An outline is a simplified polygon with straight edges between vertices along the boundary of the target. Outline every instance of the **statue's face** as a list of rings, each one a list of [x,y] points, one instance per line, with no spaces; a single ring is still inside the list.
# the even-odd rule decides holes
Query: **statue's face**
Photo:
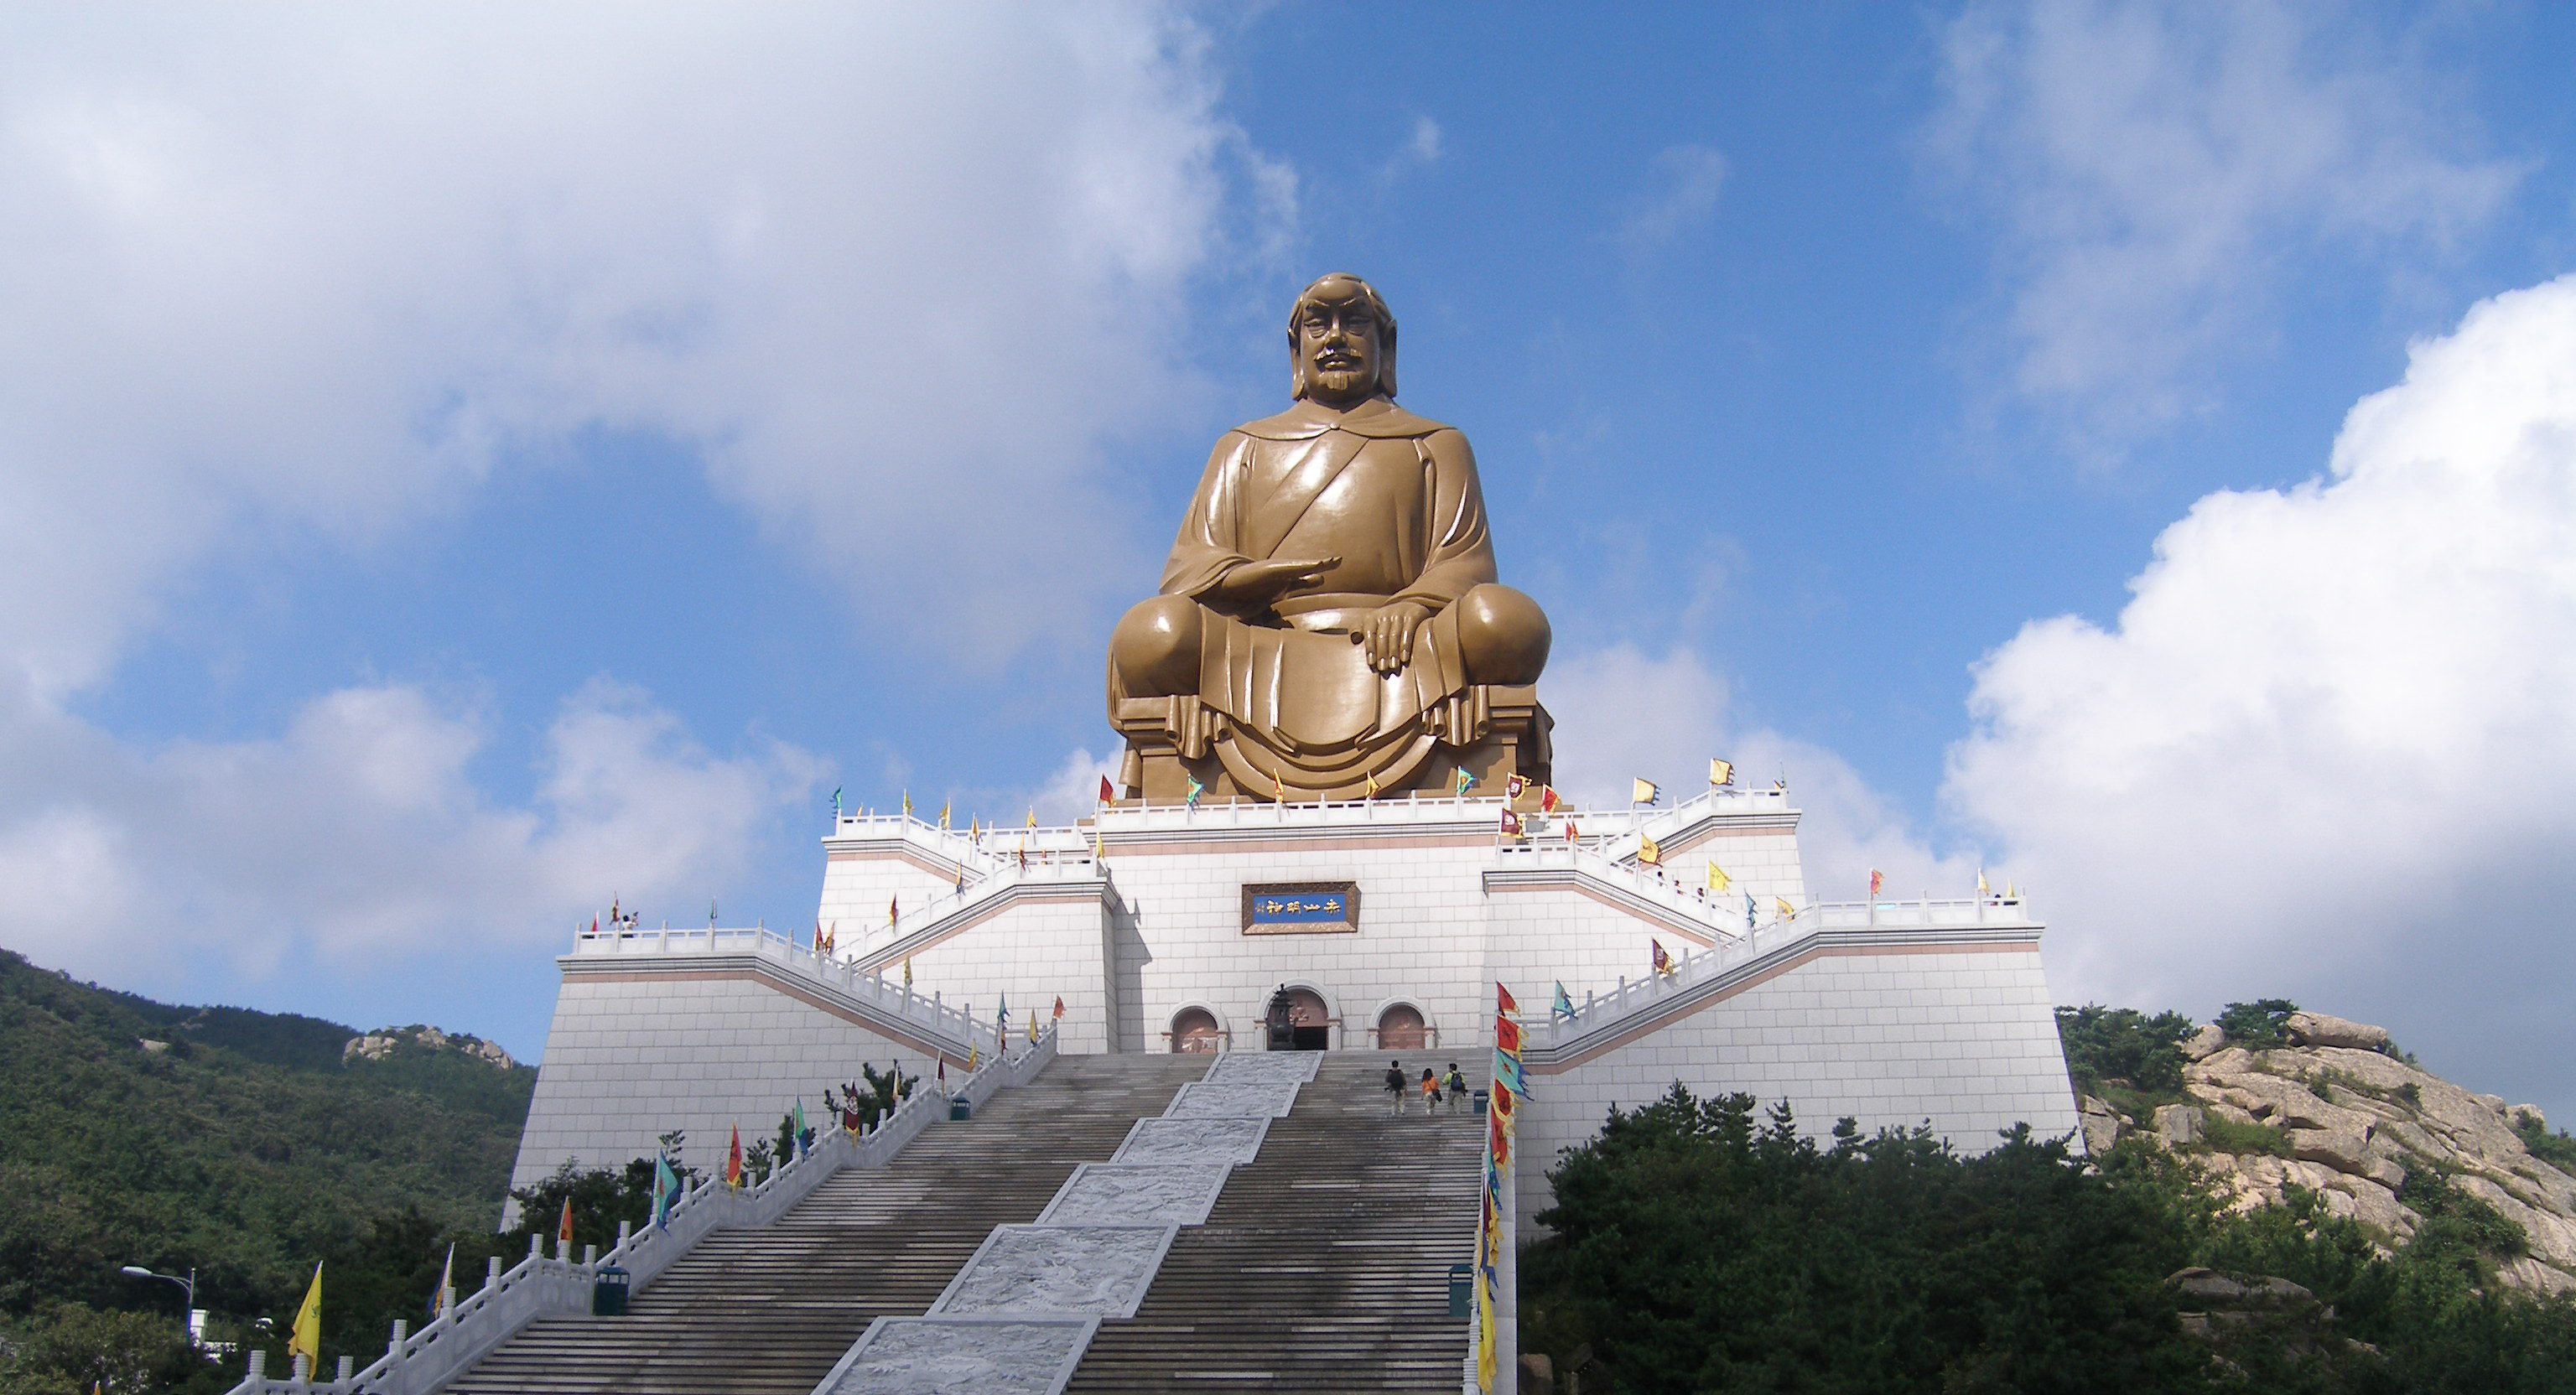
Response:
[[[1383,325],[1366,298],[1355,295],[1347,299],[1310,298],[1299,308],[1297,352],[1305,359],[1310,396],[1328,405],[1347,405],[1365,400],[1377,392],[1382,358]]]

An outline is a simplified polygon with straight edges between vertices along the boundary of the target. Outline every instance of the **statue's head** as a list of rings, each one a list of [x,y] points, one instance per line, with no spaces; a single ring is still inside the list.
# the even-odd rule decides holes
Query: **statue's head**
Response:
[[[1332,406],[1349,406],[1381,393],[1391,398],[1396,394],[1396,322],[1378,293],[1367,282],[1347,273],[1331,273],[1315,281],[1302,292],[1293,306],[1288,326],[1294,398],[1316,400]]]

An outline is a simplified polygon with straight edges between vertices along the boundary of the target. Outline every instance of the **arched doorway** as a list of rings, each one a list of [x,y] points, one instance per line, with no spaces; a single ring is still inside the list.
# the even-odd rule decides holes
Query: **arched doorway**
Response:
[[[1377,1025],[1377,1044],[1380,1049],[1392,1051],[1426,1049],[1429,1044],[1425,1020],[1418,1009],[1408,1004],[1399,1003],[1390,1006],[1381,1013]]]
[[[1181,1010],[1171,1021],[1171,1050],[1175,1053],[1212,1053],[1219,1050],[1222,1034],[1221,1028],[1212,1013],[1205,1009],[1193,1007]]]
[[[1272,997],[1265,1012],[1269,1050],[1328,1050],[1331,1046],[1331,1019],[1328,1007],[1320,995],[1306,988],[1282,986]]]

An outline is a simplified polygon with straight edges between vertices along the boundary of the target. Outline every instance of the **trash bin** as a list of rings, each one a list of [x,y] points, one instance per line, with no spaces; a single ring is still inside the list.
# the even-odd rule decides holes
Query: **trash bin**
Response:
[[[972,1104],[965,1096],[953,1097],[950,1103],[949,1117],[951,1121],[962,1122],[970,1120],[972,1115]]]
[[[1461,1263],[1448,1266],[1448,1291],[1449,1317],[1453,1319],[1465,1319],[1473,1313],[1473,1265]]]
[[[593,1315],[598,1316],[622,1316],[627,1314],[630,1289],[630,1272],[618,1266],[606,1266],[596,1273],[593,1292]]]
[[[1472,1094],[1475,1116],[1484,1117],[1488,1114],[1489,1102],[1489,1092],[1485,1090],[1474,1090]]]

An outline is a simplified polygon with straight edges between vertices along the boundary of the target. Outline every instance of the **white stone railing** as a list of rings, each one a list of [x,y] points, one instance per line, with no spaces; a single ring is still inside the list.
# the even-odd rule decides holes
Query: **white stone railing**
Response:
[[[1707,985],[1767,959],[1795,950],[1811,939],[1831,932],[1878,931],[1901,936],[1983,931],[2034,932],[2040,928],[2021,898],[1983,896],[1960,899],[1811,904],[1789,918],[1776,918],[1706,949],[1688,949],[1675,957],[1673,971],[1632,981],[1622,977],[1618,988],[1607,994],[1588,993],[1571,1015],[1550,1011],[1543,1021],[1534,1013],[1525,1028],[1531,1054],[1542,1058],[1581,1048],[1586,1040],[1614,1033],[1632,1018],[1657,1011]]]
[[[963,1098],[978,1111],[996,1090],[1026,1083],[1056,1057],[1057,1035],[1052,1023],[1040,1031],[1038,1043],[1007,1058],[993,1059],[951,1093],[920,1087],[865,1136],[825,1129],[804,1156],[777,1168],[758,1184],[738,1190],[710,1177],[689,1188],[661,1224],[633,1233],[622,1225],[620,1242],[604,1256],[591,1247],[581,1262],[542,1254],[542,1238],[532,1239],[529,1257],[503,1272],[496,1258],[482,1288],[451,1303],[444,1315],[414,1331],[397,1321],[385,1355],[368,1367],[331,1380],[273,1379],[265,1375],[265,1351],[252,1352],[249,1373],[228,1395],[432,1395],[542,1315],[588,1313],[598,1274],[611,1265],[626,1271],[631,1292],[642,1290],[712,1230],[767,1226],[845,1167],[883,1167],[931,1122],[947,1117],[952,1100]]]
[[[1697,932],[1715,939],[1739,939],[1749,933],[1739,899],[1729,896],[1710,897],[1704,890],[1687,887],[1631,861],[1622,861],[1592,847],[1551,846],[1542,842],[1502,847],[1488,883],[1551,872],[1570,875],[1617,900],[1629,899],[1694,928]],[[1775,914],[1775,908],[1765,907],[1758,914]]]
[[[902,941],[936,932],[951,920],[1016,891],[1066,885],[1097,884],[1107,875],[1087,842],[1078,848],[1031,849],[1024,866],[1015,851],[1005,851],[984,875],[969,878],[964,889],[945,892],[904,911],[890,924],[859,932],[851,943],[838,947],[842,956],[874,956]]]
[[[898,1023],[962,1061],[973,1047],[982,1057],[994,1056],[1000,1043],[996,1023],[975,1021],[970,1006],[948,1006],[938,994],[922,995],[879,974],[862,973],[850,959],[817,954],[796,939],[762,928],[664,928],[576,933],[571,956],[575,960],[667,956],[749,955],[846,996],[859,1008]]]

